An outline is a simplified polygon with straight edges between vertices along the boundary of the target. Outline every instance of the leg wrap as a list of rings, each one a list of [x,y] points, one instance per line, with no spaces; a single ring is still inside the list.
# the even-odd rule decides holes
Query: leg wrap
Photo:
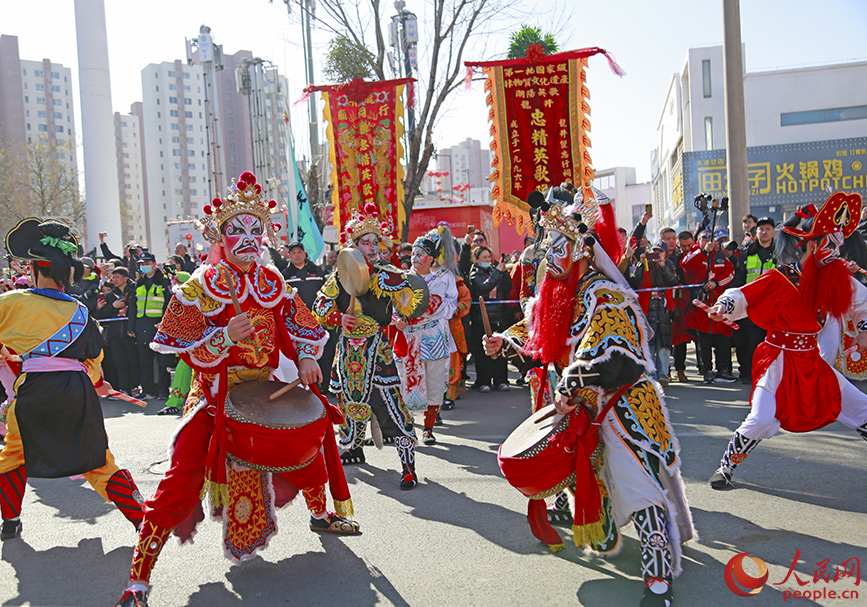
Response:
[[[106,486],[106,492],[111,500],[125,517],[138,529],[141,524],[143,517],[142,505],[144,501],[131,475],[128,470],[122,469],[112,475],[109,479]]]
[[[404,436],[398,436],[395,440],[395,444],[399,458],[401,462],[404,472],[411,471],[414,475],[415,467],[415,457],[414,444],[411,438]]]
[[[646,581],[652,578],[670,582],[672,574],[672,559],[668,539],[665,508],[655,505],[638,511],[633,514],[633,520],[641,545],[642,575]]]
[[[340,428],[339,445],[342,449],[349,450],[355,449],[362,446],[366,433],[367,422],[360,422],[345,415],[345,422]]]
[[[326,512],[327,506],[325,491],[325,485],[303,490],[303,494],[310,512],[315,515],[320,515]]]
[[[440,409],[439,405],[432,405],[427,407],[424,414],[424,429],[428,430],[432,430],[434,426],[435,421]]]
[[[857,432],[861,435],[861,437],[867,440],[867,423],[865,423],[865,424],[856,428]]]
[[[130,576],[130,581],[141,581],[148,584],[152,570],[163,547],[170,535],[171,529],[159,526],[149,521],[144,521],[141,526],[138,542],[134,551]]]
[[[20,514],[27,478],[25,466],[22,465],[6,473],[0,474],[0,509],[3,519],[17,518]]]
[[[724,474],[730,477],[735,468],[746,459],[748,455],[759,443],[760,439],[754,440],[748,438],[739,432],[735,431],[721,460],[721,469]]]

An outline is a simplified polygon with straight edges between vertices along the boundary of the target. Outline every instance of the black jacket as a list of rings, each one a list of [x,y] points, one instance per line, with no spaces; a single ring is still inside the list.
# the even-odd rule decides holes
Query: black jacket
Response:
[[[480,295],[487,302],[508,299],[512,284],[511,278],[508,272],[501,271],[493,267],[485,268],[473,263],[469,275],[469,287],[473,302],[478,302]],[[485,305],[491,325],[496,325],[506,320],[505,304]],[[481,321],[481,313],[479,304],[471,305],[471,322]],[[492,297],[491,292],[496,288],[496,294]]]
[[[325,272],[320,268],[308,260],[302,268],[298,268],[293,264],[289,263],[282,272],[287,284],[297,289],[300,297],[306,306],[311,309],[316,298],[317,294],[324,284],[325,280]]]

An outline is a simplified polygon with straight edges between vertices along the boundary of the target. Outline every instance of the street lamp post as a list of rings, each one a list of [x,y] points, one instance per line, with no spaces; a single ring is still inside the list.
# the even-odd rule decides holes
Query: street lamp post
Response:
[[[392,62],[392,68],[399,76],[401,71],[398,67],[402,64],[405,77],[412,77],[413,70],[417,68],[417,53],[418,31],[417,18],[415,14],[405,9],[406,4],[405,0],[395,0],[394,5],[399,14],[392,17],[392,21],[389,30],[390,45],[395,48],[400,63],[397,67]],[[414,135],[415,125],[414,108],[407,108],[408,125],[407,134],[410,142]]]

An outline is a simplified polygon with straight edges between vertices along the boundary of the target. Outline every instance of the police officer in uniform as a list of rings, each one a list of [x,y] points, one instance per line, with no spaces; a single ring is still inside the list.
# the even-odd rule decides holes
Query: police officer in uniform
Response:
[[[171,298],[171,282],[157,266],[154,255],[145,250],[139,258],[140,279],[136,282],[134,296],[128,298],[128,331],[130,336],[135,337],[138,346],[141,369],[141,395],[145,398],[167,399],[170,385],[169,366],[175,366],[174,356],[155,353],[149,346],[156,333],[156,329]],[[158,381],[154,382],[154,365],[156,361]]]

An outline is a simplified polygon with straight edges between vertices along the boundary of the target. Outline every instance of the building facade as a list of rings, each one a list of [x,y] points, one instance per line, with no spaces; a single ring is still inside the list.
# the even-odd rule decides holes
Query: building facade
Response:
[[[481,188],[490,189],[490,183],[488,179],[492,171],[492,162],[495,156],[487,149],[483,148],[478,140],[469,138],[454,146],[439,150],[436,157],[436,172],[443,173],[448,172],[448,175],[432,176],[428,177],[428,191],[435,192],[441,188],[443,195],[461,196],[460,191],[454,189],[455,186],[469,185],[469,190],[464,196],[472,189]]]
[[[823,202],[829,190],[857,191],[867,197],[867,61],[744,73],[744,85],[750,209],[754,215],[783,219],[803,204]],[[652,152],[653,200],[661,221],[680,229],[693,228],[702,219],[692,202],[697,193],[707,193],[717,198],[727,195],[725,103],[722,46],[689,49],[681,71],[673,75],[657,127],[657,148]]]
[[[146,201],[144,185],[144,171],[141,142],[143,137],[139,115],[131,114],[123,115],[115,112],[114,117],[117,157],[117,169],[120,198],[122,234],[122,243],[134,242],[138,244],[146,242],[146,231],[145,215]]]
[[[48,59],[37,61],[21,59],[18,52],[18,37],[2,35],[0,39],[0,62],[4,67],[0,75],[0,142],[10,149],[23,148],[24,144],[43,143],[56,148],[57,157],[63,164],[77,173],[76,154],[76,139],[71,70]]]

